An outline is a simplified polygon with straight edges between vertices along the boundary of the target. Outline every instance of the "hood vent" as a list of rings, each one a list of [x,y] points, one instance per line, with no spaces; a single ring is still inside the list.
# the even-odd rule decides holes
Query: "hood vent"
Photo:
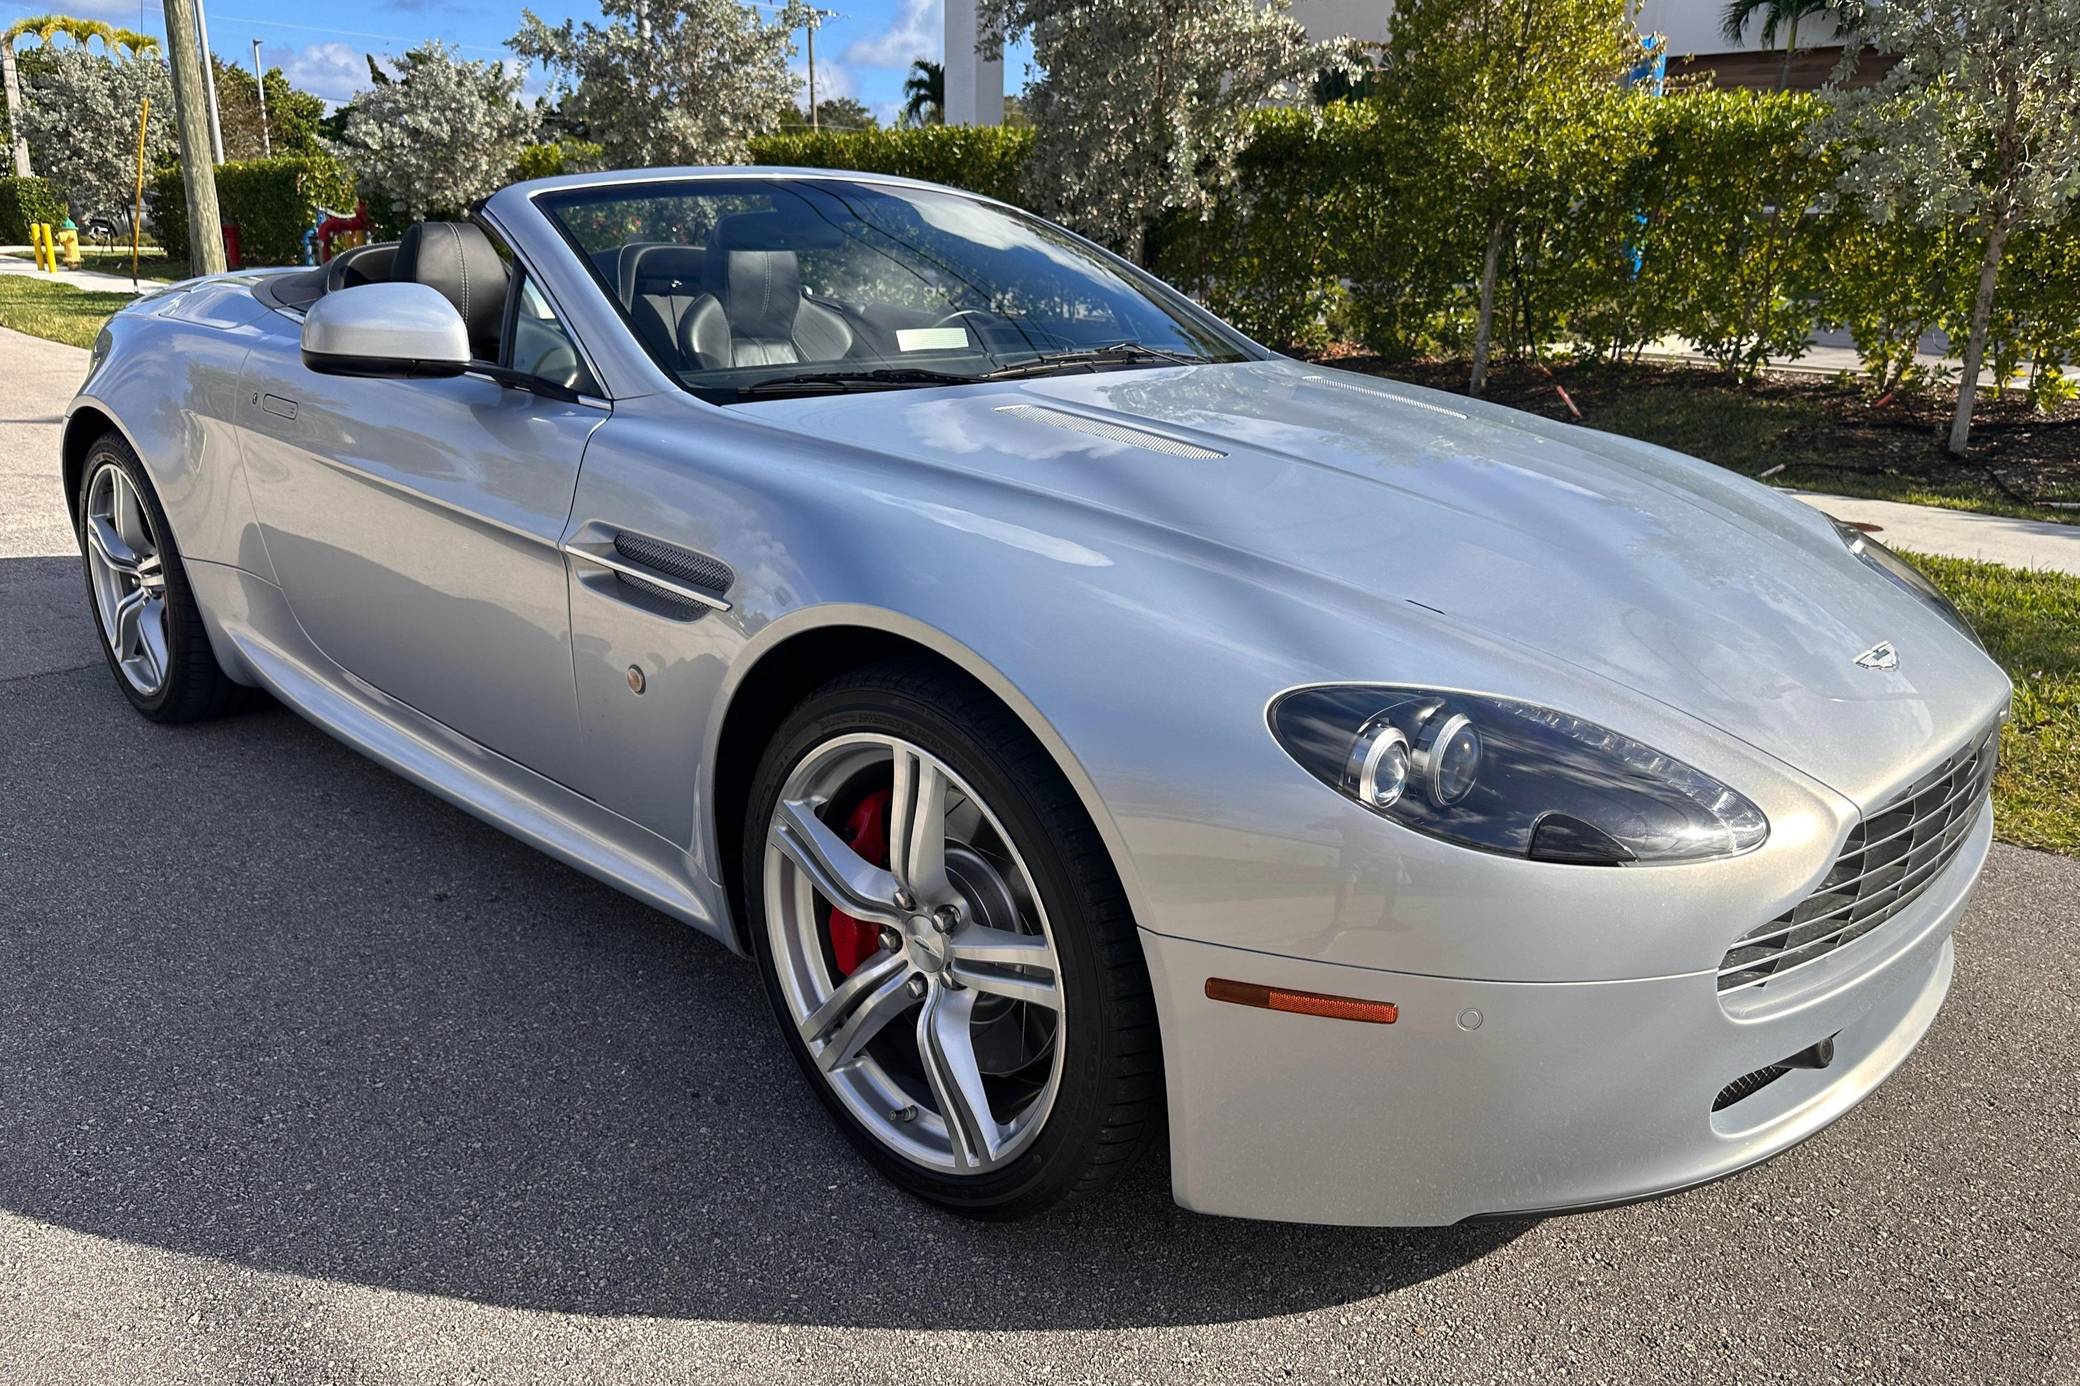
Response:
[[[1143,448],[1171,456],[1199,460],[1210,460],[1226,456],[1224,452],[1189,443],[1155,432],[1093,419],[1069,412],[1027,404],[997,406],[996,412],[1064,430]]]

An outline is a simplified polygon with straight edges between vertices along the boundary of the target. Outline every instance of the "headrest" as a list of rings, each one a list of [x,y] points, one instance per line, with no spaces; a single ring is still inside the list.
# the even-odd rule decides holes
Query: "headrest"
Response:
[[[642,292],[656,292],[675,281],[687,292],[700,292],[704,268],[705,252],[703,248],[664,243],[652,243],[629,247],[622,261],[622,284],[625,301],[631,303],[635,295]]]
[[[479,358],[496,358],[507,289],[507,268],[481,229],[471,223],[423,222],[408,227],[399,243],[390,278],[395,282],[415,282],[435,288],[453,303],[465,322],[473,351]]]
[[[790,339],[801,302],[799,265],[794,249],[770,247],[760,232],[781,219],[768,212],[724,218],[715,225],[705,250],[702,288],[721,303],[735,337]]]

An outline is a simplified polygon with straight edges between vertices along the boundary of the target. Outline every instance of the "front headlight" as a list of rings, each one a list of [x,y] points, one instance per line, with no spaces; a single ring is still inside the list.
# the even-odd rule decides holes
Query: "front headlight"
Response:
[[[1550,709],[1503,698],[1390,686],[1346,685],[1302,689],[1282,696],[1270,706],[1270,727],[1281,746],[1308,772],[1370,810],[1412,829],[1473,848],[1546,861],[1586,864],[1667,863],[1726,857],[1752,850],[1767,838],[1768,820],[1746,797],[1682,762],[1596,724]]]
[[[1983,642],[1956,606],[1921,573],[1895,552],[1852,526],[1829,517],[1837,532],[1853,554],[1939,614],[1983,649]]]

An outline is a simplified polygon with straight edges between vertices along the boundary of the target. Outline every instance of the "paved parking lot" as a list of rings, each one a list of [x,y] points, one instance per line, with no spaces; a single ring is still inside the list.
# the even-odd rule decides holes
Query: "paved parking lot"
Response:
[[[277,708],[191,729],[154,728],[132,715],[102,666],[56,495],[54,418],[85,363],[0,335],[0,1381],[1121,1381],[2080,1381],[2080,959],[2080,862],[2000,847],[1961,939],[1956,990],[1920,1052],[1876,1097],[1815,1141],[1737,1179],[1660,1203],[1576,1217],[1409,1232],[1280,1227],[1197,1218],[1170,1205],[1163,1170],[1151,1167],[1107,1202],[1036,1224],[980,1228],[931,1212],[878,1185],[830,1129],[775,1038],[747,964],[378,770]]]

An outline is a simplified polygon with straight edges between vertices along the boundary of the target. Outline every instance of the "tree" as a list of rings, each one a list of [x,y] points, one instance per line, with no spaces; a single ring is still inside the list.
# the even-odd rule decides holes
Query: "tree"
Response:
[[[943,64],[917,58],[911,65],[901,90],[905,100],[901,115],[903,124],[914,126],[943,123],[945,108],[945,81]]]
[[[1386,98],[1422,136],[1420,146],[1435,163],[1436,176],[1464,188],[1462,203],[1473,224],[1471,241],[1484,245],[1469,392],[1483,393],[1493,340],[1496,287],[1504,252],[1529,209],[1549,199],[1572,154],[1553,142],[1593,122],[1595,105],[1613,99],[1618,80],[1641,50],[1627,16],[1627,0],[1410,0],[1397,9],[1389,41],[1395,80]]]
[[[749,137],[774,130],[801,86],[786,64],[795,50],[790,31],[805,24],[810,10],[801,0],[790,0],[768,20],[740,0],[601,0],[605,26],[568,20],[555,28],[523,9],[521,30],[507,43],[518,55],[545,65],[568,87],[560,103],[563,120],[605,148],[608,161],[617,167],[745,162]]]
[[[1739,44],[1751,22],[1759,15],[1763,21],[1758,35],[1764,44],[1774,46],[1781,32],[1784,57],[1780,75],[1779,90],[1789,90],[1792,59],[1796,53],[1800,26],[1806,19],[1824,16],[1842,17],[1849,7],[1844,0],[1727,0],[1722,16],[1721,35],[1728,43]]]
[[[277,67],[265,70],[265,140],[258,86],[250,69],[212,57],[219,94],[220,120],[227,160],[258,159],[270,150],[274,156],[316,156],[324,151],[318,137],[325,114],[323,99],[293,86]]]
[[[36,150],[39,171],[66,199],[76,220],[103,214],[126,216],[135,195],[138,125],[142,101],[149,96],[153,112],[147,128],[146,168],[155,168],[173,158],[174,130],[171,80],[165,64],[154,57],[116,61],[79,47],[46,48],[23,53],[19,66],[24,98],[18,130]]]
[[[342,138],[347,156],[366,187],[415,222],[437,212],[455,212],[504,185],[535,128],[535,116],[517,101],[522,76],[493,61],[459,61],[444,44],[437,42],[412,50],[396,61],[392,79],[357,96],[348,109]]]
[[[1142,259],[1150,220],[1172,210],[1199,219],[1210,215],[1217,192],[1232,182],[1249,112],[1268,102],[1291,99],[1340,49],[1311,42],[1282,0],[984,0],[981,18],[988,55],[1000,58],[1005,41],[1029,36],[1041,77],[1025,91],[1025,101],[1038,132],[1026,179],[1029,198],[1086,234]]]
[[[1847,163],[1837,185],[1841,196],[1880,226],[1898,217],[1929,227],[1948,225],[1967,233],[1979,248],[1979,267],[1948,450],[1965,452],[2005,248],[2014,233],[2064,222],[2080,184],[2080,0],[2017,0],[1996,6],[1983,0],[1918,0],[1914,5],[1875,4],[1859,17],[1848,40],[1844,68],[1863,47],[1898,55],[1896,64],[1872,87],[1833,92],[1833,110],[1819,137],[1843,142]]]
[[[821,98],[818,102],[817,122],[820,129],[842,131],[878,128],[878,121],[870,109],[861,101],[849,96]],[[806,128],[810,125],[809,116],[801,108],[791,104],[782,114],[781,125],[783,129]]]
[[[30,35],[39,39],[46,50],[53,48],[56,37],[65,36],[81,49],[86,49],[94,38],[101,40],[105,55],[132,59],[156,52],[159,42],[152,36],[89,19],[58,15],[24,17],[0,31],[0,100],[4,100],[4,110],[0,110],[0,130],[5,130],[13,149],[13,174],[27,177],[31,172],[23,97],[17,61],[17,41]]]

